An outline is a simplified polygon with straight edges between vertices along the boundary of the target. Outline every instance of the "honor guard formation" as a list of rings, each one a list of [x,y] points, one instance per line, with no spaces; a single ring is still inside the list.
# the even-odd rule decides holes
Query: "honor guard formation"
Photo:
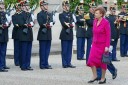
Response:
[[[86,64],[92,68],[94,62],[91,58],[96,55],[98,56],[102,55],[100,48],[102,49],[102,47],[106,46],[104,51],[108,51],[111,61],[119,61],[116,56],[118,39],[120,38],[120,56],[123,57],[128,57],[128,53],[127,55],[128,49],[128,17],[127,8],[126,4],[122,4],[121,12],[119,14],[115,13],[117,12],[115,5],[110,5],[109,9],[105,8],[104,6],[104,10],[109,10],[110,14],[105,14],[102,9],[102,11],[99,11],[103,14],[102,16],[103,20],[98,24],[95,27],[95,22],[98,23],[97,12],[97,10],[101,10],[99,6],[97,6],[93,3],[88,4],[89,8],[89,12],[87,14],[82,4],[79,4],[76,8],[75,12],[71,12],[70,9],[70,4],[68,0],[64,0],[62,3],[62,7],[63,11],[59,14],[59,19],[61,26],[60,28],[61,30],[59,39],[61,40],[61,47],[62,67],[65,68],[74,68],[77,66],[72,65],[71,61],[72,59],[73,34],[73,31],[74,27],[76,31],[77,55],[76,53],[77,59],[78,60],[86,60]],[[34,12],[36,8],[33,10],[31,9],[30,2],[29,0],[24,0],[16,1],[18,2],[14,5],[13,9],[15,9],[15,14],[11,15],[10,16],[11,9],[7,9],[6,10],[5,5],[3,0],[1,0],[0,3],[0,72],[8,72],[9,68],[6,64],[6,58],[7,44],[9,39],[8,30],[10,27],[12,23],[13,25],[12,38],[14,42],[14,62],[15,66],[17,66],[23,71],[32,71],[33,69],[31,66],[32,42],[33,44],[33,31],[35,23],[35,16],[33,12]],[[39,25],[37,39],[39,42],[39,68],[42,69],[52,69],[52,66],[48,63],[49,58],[52,40],[52,27],[54,26],[55,22],[53,13],[49,12],[49,8],[48,7],[49,3],[45,0],[41,0],[39,4],[40,6],[41,11],[37,14],[37,21]],[[91,80],[87,83],[92,83],[97,80],[100,80],[99,84],[101,84],[106,83],[106,79],[104,79],[102,66],[104,69],[108,69],[112,75],[112,79],[115,79],[117,76],[117,70],[115,66],[111,62],[107,64],[107,68],[102,65],[101,67],[96,68],[96,72],[97,76],[96,76]],[[109,42],[109,33],[110,35],[110,43],[106,41],[105,40],[106,45],[102,44],[103,42],[104,44],[104,39],[101,39],[104,35],[103,36],[104,32],[107,40],[107,38]],[[110,31],[109,29],[95,30],[102,27],[101,26],[103,26],[102,28],[110,28]],[[104,22],[106,25],[105,27],[101,24]],[[87,42],[86,50],[85,49],[85,43]],[[102,40],[98,43],[98,38]],[[84,55],[86,51],[86,57],[85,59]],[[99,49],[94,48],[97,46]],[[98,45],[100,42],[100,46],[99,47]],[[108,38],[107,37],[108,34]]]

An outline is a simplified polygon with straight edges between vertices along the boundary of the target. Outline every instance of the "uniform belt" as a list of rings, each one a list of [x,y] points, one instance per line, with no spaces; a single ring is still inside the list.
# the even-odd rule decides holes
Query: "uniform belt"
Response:
[[[85,28],[85,26],[77,26],[80,28]]]

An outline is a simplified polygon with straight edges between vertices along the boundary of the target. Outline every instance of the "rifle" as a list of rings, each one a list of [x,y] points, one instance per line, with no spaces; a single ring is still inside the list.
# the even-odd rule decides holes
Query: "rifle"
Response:
[[[58,9],[59,9],[60,5],[58,4],[55,5],[59,5],[54,9],[53,10],[51,13],[51,15],[53,18],[54,19],[53,15],[54,17],[55,15],[56,14]],[[53,24],[54,26],[55,22],[53,19]],[[51,3],[51,5],[52,5],[52,4]]]
[[[13,4],[9,4],[6,10],[6,13],[9,17],[11,12],[12,11],[14,10],[14,4],[12,5]],[[12,8],[11,9],[11,7],[12,7]]]
[[[26,21],[27,24],[31,24],[29,23],[33,21],[32,20],[31,14],[34,14],[35,9],[36,11],[37,5],[36,3],[31,9],[30,13],[27,18]]]
[[[35,4],[31,9],[30,13],[33,14],[37,7],[37,4]]]

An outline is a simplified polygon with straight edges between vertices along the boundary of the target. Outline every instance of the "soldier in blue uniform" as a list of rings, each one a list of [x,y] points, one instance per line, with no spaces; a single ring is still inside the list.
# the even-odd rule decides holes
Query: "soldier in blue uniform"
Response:
[[[14,62],[15,66],[19,66],[20,62],[20,57],[19,50],[20,52],[19,38],[19,34],[18,36],[19,32],[18,34],[20,28],[19,25],[18,26],[20,19],[19,21],[19,17],[21,12],[21,4],[17,3],[15,6],[16,12],[12,17],[13,27],[14,25],[12,33],[12,39],[14,39]]]
[[[62,53],[61,51],[62,59],[62,67],[65,68],[74,68],[76,67],[72,65],[71,62],[72,56],[72,52],[73,38],[73,20],[72,13],[69,12],[70,8],[69,6],[70,6],[68,1],[64,1],[62,2],[63,12],[59,14],[59,19],[61,23],[62,27],[62,29],[60,35],[61,45]]]
[[[39,28],[37,40],[39,40],[39,49],[40,63],[40,69],[52,69],[51,65],[49,65],[48,61],[51,47],[52,35],[52,28],[51,30],[53,23],[53,18],[52,14],[48,12],[48,3],[45,1],[41,1],[40,4],[41,11],[37,14],[37,20],[39,24],[40,28]]]
[[[78,15],[76,17],[76,22],[77,20],[76,25],[77,26],[76,30],[77,44],[77,59],[80,60],[86,60],[84,59],[85,49],[84,51],[85,47],[85,41],[86,27],[86,23],[84,17],[84,10],[82,6],[79,6],[78,9]]]
[[[33,23],[32,25],[33,22],[31,14],[29,11],[30,7],[29,6],[29,2],[27,2],[25,1],[23,5],[24,10],[23,10],[18,19],[19,19],[19,23],[18,26],[20,27],[19,30],[19,35],[20,49],[20,57],[21,61],[20,66],[21,70],[25,71],[29,70],[33,70],[30,65],[31,61],[31,52],[32,48],[33,34],[33,30],[32,32]]]
[[[121,57],[125,57],[128,56],[127,54],[128,48],[128,32],[127,34],[128,28],[128,22],[127,18],[124,17],[127,16],[128,16],[127,12],[126,14],[126,8],[124,4],[122,7],[122,10],[119,14],[120,28],[119,26],[120,36],[120,53]]]
[[[107,17],[106,15],[106,19],[110,22],[111,30],[111,45],[113,49],[112,52],[112,61],[119,61],[116,56],[117,42],[118,44],[119,33],[118,24],[119,26],[118,18],[119,17],[115,15],[116,11],[116,8],[113,6],[111,6],[110,9],[111,15],[110,13]]]
[[[10,68],[6,66],[6,52],[7,48],[8,36],[8,29],[10,25],[9,24],[7,20],[6,13],[4,11],[4,2],[2,1],[0,1],[0,72],[8,72],[8,70],[5,70]]]
[[[88,17],[90,18],[86,19],[87,28],[86,33],[85,37],[86,36],[87,45],[86,52],[86,63],[87,63],[90,52],[92,42],[93,32],[92,34],[93,27],[94,13],[95,8],[96,6],[92,4],[90,6]]]

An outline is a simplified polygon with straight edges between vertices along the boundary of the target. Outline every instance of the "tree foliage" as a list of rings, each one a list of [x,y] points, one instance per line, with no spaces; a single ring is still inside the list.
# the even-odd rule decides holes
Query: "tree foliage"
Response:
[[[71,11],[74,11],[76,7],[76,6],[80,4],[80,0],[69,0],[71,7]],[[89,3],[91,3],[93,1],[91,0],[84,0],[84,5],[83,5],[86,12],[90,11],[89,10]],[[92,0],[95,1],[95,3],[96,5],[101,4],[102,4],[102,0]]]
[[[13,4],[15,4],[19,2],[21,0],[4,0],[5,6],[6,7],[8,7],[8,5]],[[41,0],[29,0],[30,2],[30,7],[31,7],[36,4],[39,5],[39,1]]]

